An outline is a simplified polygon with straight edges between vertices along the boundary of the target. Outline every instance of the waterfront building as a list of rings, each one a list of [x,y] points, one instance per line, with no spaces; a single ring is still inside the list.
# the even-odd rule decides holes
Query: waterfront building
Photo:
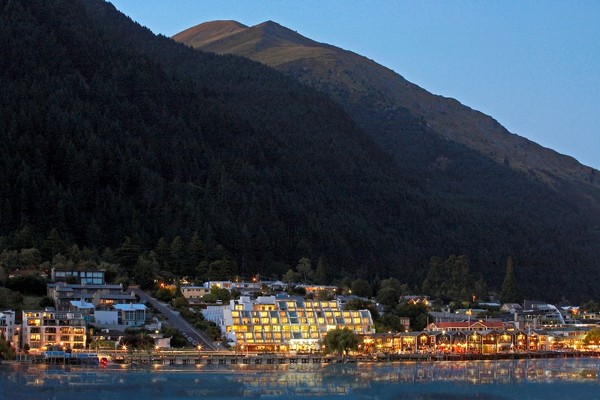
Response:
[[[5,311],[0,311],[0,334],[10,343],[14,343],[14,337],[17,332],[17,327],[16,323],[15,312],[11,310],[7,310]]]
[[[336,300],[329,301],[307,300],[301,297],[288,297],[262,296],[253,301],[247,296],[241,296],[239,300],[232,300],[223,313],[223,324],[222,329],[227,338],[231,342],[241,351],[296,351],[305,352],[321,350],[323,340],[328,331],[338,328],[349,328],[357,334],[374,333],[373,321],[369,310],[343,310]]]
[[[66,349],[84,349],[86,342],[86,325],[82,314],[78,312],[60,311],[48,308],[44,310],[31,310],[22,312],[22,326],[21,333],[23,346],[27,345],[32,351],[42,351],[54,346],[59,346]]]
[[[525,300],[524,304],[523,311],[517,313],[517,320],[519,323],[519,327],[524,328],[528,327],[535,329],[551,326],[561,326],[566,324],[562,314],[556,306],[542,302],[536,301]]]
[[[505,330],[505,324],[500,321],[493,321],[475,320],[473,321],[460,321],[438,322],[431,323],[423,330],[428,331],[473,331],[496,330]]]

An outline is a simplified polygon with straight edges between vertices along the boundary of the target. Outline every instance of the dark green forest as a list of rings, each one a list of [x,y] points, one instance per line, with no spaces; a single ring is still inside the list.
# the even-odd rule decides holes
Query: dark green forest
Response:
[[[210,274],[210,264],[220,274],[282,276],[303,257],[326,260],[326,282],[345,276],[372,281],[392,277],[416,286],[425,279],[431,256],[468,255],[472,272],[484,272],[489,287],[500,289],[507,256],[513,255],[516,277],[533,296],[597,297],[598,264],[591,243],[598,243],[599,232],[588,229],[596,219],[573,210],[564,199],[539,190],[548,209],[511,213],[509,200],[519,196],[524,183],[515,178],[514,192],[496,194],[506,202],[480,203],[475,195],[448,196],[433,192],[414,175],[402,172],[395,158],[381,149],[335,102],[265,66],[239,57],[197,52],[135,24],[102,0],[0,0],[0,252],[18,252],[30,248],[40,249],[42,260],[51,260],[60,253],[88,249],[98,261],[125,265],[133,278],[142,279],[147,270],[177,274]],[[179,241],[186,249],[186,262],[172,258]],[[487,190],[493,190],[493,176],[483,176]],[[192,242],[205,253],[190,257]],[[170,252],[160,254],[161,246]]]

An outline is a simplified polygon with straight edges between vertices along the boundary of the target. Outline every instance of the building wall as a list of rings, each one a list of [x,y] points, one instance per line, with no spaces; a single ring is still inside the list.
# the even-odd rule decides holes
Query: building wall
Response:
[[[319,350],[323,340],[328,331],[337,328],[351,328],[356,334],[374,333],[372,318],[368,310],[352,311],[345,311],[341,309],[336,301],[301,300],[293,299],[279,299],[269,302],[264,299],[260,302],[248,303],[246,298],[242,298],[242,302],[232,302],[229,308],[224,311],[224,329],[229,339],[234,341],[239,347],[243,346],[249,350],[285,351],[290,350],[302,351]]]
[[[86,331],[85,322],[82,315],[78,313],[49,310],[43,311],[23,311],[22,340],[22,345],[27,344],[31,350],[37,350],[42,351],[51,346],[61,346],[65,348],[76,349],[81,349],[85,348],[86,338]]]
[[[94,315],[96,323],[102,325],[117,325],[118,323],[118,312],[116,311],[102,311],[96,310]]]
[[[194,286],[190,286],[184,287],[186,286],[182,287],[181,288],[181,292],[184,297],[188,300],[193,299],[198,299],[207,294],[210,293],[210,289],[204,288],[206,287]]]
[[[11,344],[14,340],[14,336],[17,331],[17,327],[15,321],[15,311],[4,311],[0,313],[0,334]]]

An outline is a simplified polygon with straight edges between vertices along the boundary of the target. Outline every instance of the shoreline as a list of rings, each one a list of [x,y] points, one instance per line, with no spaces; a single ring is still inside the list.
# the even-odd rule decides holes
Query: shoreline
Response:
[[[306,354],[294,355],[283,353],[240,354],[225,352],[204,352],[180,350],[179,351],[143,352],[114,352],[98,355],[98,359],[106,357],[112,364],[181,365],[234,365],[239,364],[243,365],[280,364],[311,364],[364,363],[406,362],[421,361],[429,362],[444,361],[483,361],[533,359],[569,358],[600,358],[600,351],[589,352],[569,351],[523,352],[486,354],[470,353],[426,353],[390,354],[382,353],[375,355],[352,355],[344,356],[338,355]],[[33,364],[74,365],[73,359],[63,358],[46,358],[42,355],[21,355],[15,360],[2,360],[1,364]]]

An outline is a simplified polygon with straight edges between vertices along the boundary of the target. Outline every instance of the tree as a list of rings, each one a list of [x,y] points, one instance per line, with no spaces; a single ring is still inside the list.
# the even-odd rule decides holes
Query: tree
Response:
[[[196,231],[192,237],[189,244],[187,249],[190,267],[192,272],[197,268],[199,264],[204,258],[204,244],[201,239],[197,231]]]
[[[372,301],[357,299],[353,299],[349,301],[344,305],[344,310],[369,310],[374,321],[379,318],[379,312],[376,305]]]
[[[155,283],[155,273],[158,269],[158,263],[154,260],[147,256],[143,255],[138,258],[138,259],[131,273],[132,280],[139,285],[141,289],[146,290],[153,290]]]
[[[314,274],[314,281],[318,284],[326,284],[327,282],[327,270],[323,257],[319,257],[319,258],[315,273]]]
[[[349,350],[356,349],[359,343],[359,339],[357,335],[350,329],[346,327],[342,329],[338,328],[328,331],[325,337],[324,342],[325,347],[328,353],[347,354]]]
[[[581,307],[582,311],[594,313],[600,311],[600,306],[597,302],[593,300],[589,300],[588,302],[581,304],[580,309]]]
[[[394,311],[395,314],[401,317],[410,317],[410,329],[413,331],[418,331],[422,330],[427,326],[429,319],[428,308],[426,304],[420,303],[412,304],[407,302],[399,305]]]
[[[352,294],[353,294],[360,297],[370,297],[372,292],[372,289],[370,285],[366,280],[362,279],[357,279],[352,282],[351,286],[351,290]]]
[[[600,345],[600,330],[597,326],[588,331],[586,334],[583,340],[584,345],[589,345],[591,344],[596,345]]]
[[[116,254],[117,260],[123,270],[130,272],[133,268],[137,261],[141,253],[139,246],[135,243],[131,237],[127,236],[124,240],[120,247],[116,250]]]
[[[519,290],[514,270],[513,261],[510,255],[507,260],[506,271],[505,279],[504,280],[501,291],[501,302],[506,303],[519,303],[523,300]]]
[[[302,279],[303,283],[306,283],[313,278],[314,272],[311,265],[311,261],[308,257],[304,257],[300,259],[296,269],[300,275]]]
[[[390,313],[386,313],[378,320],[376,324],[376,328],[377,332],[405,332],[405,327],[401,322],[401,318],[394,314]]]
[[[170,245],[167,240],[162,236],[158,241],[156,246],[154,250],[154,256],[160,265],[161,269],[165,269],[169,259],[171,250]]]
[[[0,360],[14,360],[16,355],[15,350],[8,342],[3,335],[0,335]]]
[[[423,284],[423,292],[435,298],[439,298],[441,295],[441,289],[444,281],[443,270],[443,265],[441,257],[432,257],[429,262],[428,274]]]
[[[391,287],[387,286],[388,287],[383,287],[378,291],[377,296],[377,301],[387,307],[393,307],[397,305],[399,300],[399,297],[395,290]]]
[[[184,273],[184,248],[185,246],[181,237],[182,236],[177,235],[172,241],[170,247],[170,253],[169,263],[170,271],[176,275],[180,275]]]
[[[300,274],[294,271],[290,268],[283,276],[282,278],[283,282],[287,283],[288,285],[292,283],[297,283],[300,278]]]

